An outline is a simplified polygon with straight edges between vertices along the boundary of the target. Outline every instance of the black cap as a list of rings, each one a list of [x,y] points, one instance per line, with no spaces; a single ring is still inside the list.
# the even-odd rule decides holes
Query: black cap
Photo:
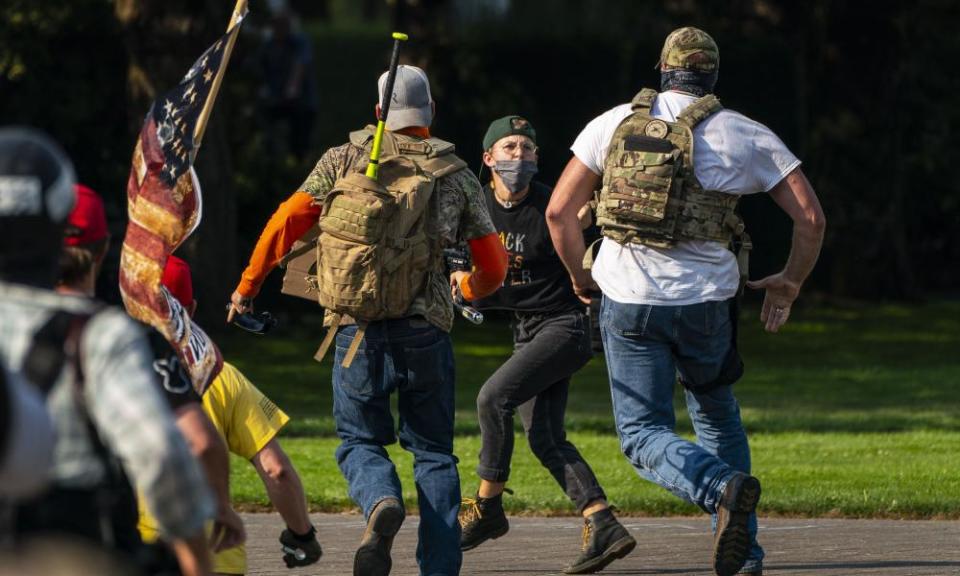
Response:
[[[59,146],[43,133],[24,127],[0,128],[0,218],[24,216],[44,216],[57,223],[62,222],[70,212],[75,202],[73,187],[75,179],[72,164]]]
[[[36,130],[24,127],[0,127],[0,277],[8,280],[45,285],[55,279],[56,264],[62,245],[63,225],[75,202],[74,185],[75,179],[73,166],[61,148],[47,136]]]

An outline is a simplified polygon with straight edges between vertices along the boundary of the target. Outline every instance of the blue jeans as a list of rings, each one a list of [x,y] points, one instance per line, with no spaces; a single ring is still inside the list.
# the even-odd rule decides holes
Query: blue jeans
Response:
[[[401,485],[394,465],[384,447],[395,442],[399,434],[400,445],[414,456],[414,476],[420,507],[419,541],[416,553],[422,576],[456,576],[461,568],[460,529],[457,519],[461,497],[457,461],[453,451],[455,377],[452,345],[448,334],[417,317],[370,323],[352,365],[346,370],[340,365],[356,331],[356,326],[342,327],[337,335],[333,377],[334,416],[338,435],[342,441],[336,452],[337,462],[348,483],[350,496],[361,508],[367,518],[381,500],[391,497],[402,501]],[[389,398],[394,391],[398,392],[399,424],[395,431]]]
[[[667,306],[624,304],[603,297],[600,322],[610,380],[614,413],[622,451],[640,475],[715,516],[717,505],[727,482],[736,471],[751,473],[750,450],[732,385],[708,386],[716,381],[733,344],[729,302],[708,302],[684,306]],[[674,389],[678,373],[686,388],[686,403],[698,442],[691,442],[675,434]],[[754,514],[749,521],[753,543],[745,569],[762,562],[763,550],[756,542],[757,522]]]

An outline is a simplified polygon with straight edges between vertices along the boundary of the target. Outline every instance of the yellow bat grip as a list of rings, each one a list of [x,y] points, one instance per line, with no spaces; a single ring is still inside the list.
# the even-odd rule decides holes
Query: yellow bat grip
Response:
[[[385,129],[385,122],[381,119],[378,123],[375,135],[371,154],[368,165],[365,173],[367,177],[374,179],[378,179],[378,171],[380,154],[382,145],[382,141]]]
[[[387,100],[381,113],[382,118],[379,119],[368,165],[365,173],[367,177],[376,180],[378,176],[379,161],[385,127],[385,121],[390,102]],[[400,41],[408,41],[408,35],[400,32],[393,32],[392,37],[395,41],[391,61],[387,84],[387,91],[392,93],[393,87],[393,80],[398,66],[399,46]]]

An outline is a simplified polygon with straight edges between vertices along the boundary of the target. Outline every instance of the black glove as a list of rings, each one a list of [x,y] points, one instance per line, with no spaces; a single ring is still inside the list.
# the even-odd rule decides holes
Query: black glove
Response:
[[[315,528],[311,526],[310,530],[305,535],[299,535],[288,528],[283,531],[279,539],[282,546],[283,556],[283,560],[288,568],[300,567],[309,565],[318,561],[322,555],[322,550],[320,545],[315,536],[316,532]]]
[[[470,272],[472,268],[472,263],[470,255],[468,251],[464,245],[457,245],[459,246],[444,249],[443,254],[445,267],[448,275],[456,271]]]

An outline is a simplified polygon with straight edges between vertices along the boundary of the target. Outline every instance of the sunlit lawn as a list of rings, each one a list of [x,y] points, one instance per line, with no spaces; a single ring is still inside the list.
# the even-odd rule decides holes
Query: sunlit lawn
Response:
[[[774,337],[761,332],[755,309],[747,311],[742,322],[741,346],[748,374],[736,386],[753,449],[754,469],[765,485],[760,512],[777,514],[916,517],[960,517],[960,307],[960,303],[938,303],[916,307],[866,305],[859,307],[798,310],[784,332]],[[337,443],[331,419],[330,362],[320,365],[310,359],[322,334],[301,328],[312,320],[306,317],[298,325],[261,339],[235,333],[221,340],[226,357],[235,363],[294,419],[281,437],[306,483],[311,504],[318,509],[352,508],[333,456]],[[578,374],[572,385],[568,414],[570,437],[587,456],[612,501],[625,512],[640,514],[682,514],[696,511],[665,491],[640,479],[620,454],[612,423],[604,362],[599,357]],[[456,454],[460,457],[464,495],[476,489],[475,467],[479,441],[474,402],[478,388],[511,350],[509,329],[504,321],[491,321],[481,328],[459,323],[453,333],[457,356],[458,381]],[[519,433],[510,486],[517,492],[505,502],[514,512],[569,513],[573,510],[550,476],[534,459]],[[237,501],[252,504],[268,502],[251,466],[235,461],[234,496]],[[409,456],[395,446],[391,448],[410,500],[415,499]],[[687,435],[692,432],[678,392],[678,428]]]

